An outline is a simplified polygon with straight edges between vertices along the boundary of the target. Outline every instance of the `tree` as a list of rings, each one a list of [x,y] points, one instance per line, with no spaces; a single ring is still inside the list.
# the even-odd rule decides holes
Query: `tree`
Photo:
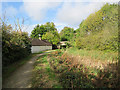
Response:
[[[47,40],[54,45],[56,45],[60,42],[60,38],[58,32],[56,31],[52,32],[48,32],[42,36],[43,41],[44,39]]]
[[[53,22],[49,23],[51,22],[47,22],[46,24],[40,26],[39,24],[37,25],[31,33],[31,38],[39,38],[39,34],[40,34],[43,40],[44,40],[44,39],[49,41],[50,42],[54,45],[57,45],[60,40],[60,37],[56,28],[55,27],[54,23]]]
[[[53,32],[58,30],[56,29],[54,24],[55,23],[51,22],[52,23],[48,22],[45,24],[40,26],[38,23],[37,27],[36,25],[33,31],[31,33],[31,38],[39,38],[39,33],[41,36],[41,37],[45,34],[47,33],[45,32]]]
[[[61,30],[60,35],[61,41],[70,41],[74,35],[74,29],[69,27],[65,27]]]
[[[36,25],[34,29],[31,33],[31,38],[39,38],[40,31],[39,33],[40,29],[39,24],[37,26]]]
[[[81,49],[82,48],[90,49],[107,50],[117,51],[118,49],[118,8],[117,4],[107,4],[105,5],[98,11],[94,13],[93,13],[87,17],[88,18],[83,21],[85,22],[82,22],[77,30],[76,46]]]

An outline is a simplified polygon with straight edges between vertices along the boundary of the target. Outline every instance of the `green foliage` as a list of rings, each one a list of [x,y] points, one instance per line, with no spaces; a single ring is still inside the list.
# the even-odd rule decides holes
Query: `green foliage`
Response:
[[[39,28],[41,31],[41,33],[44,29],[43,25],[41,25],[41,30],[38,24],[31,33],[31,38],[39,38],[39,33],[40,35]]]
[[[31,52],[31,43],[28,38],[29,38],[27,33],[23,32],[20,32],[12,31],[12,29],[11,25],[7,25],[3,24],[2,27],[2,56],[3,62],[2,60],[3,66],[4,66],[12,63],[18,60],[19,60],[24,57],[28,56]]]
[[[53,32],[58,30],[56,29],[54,24],[55,23],[51,22],[52,23],[48,22],[45,24],[40,26],[38,23],[37,27],[36,25],[33,31],[31,33],[31,38],[39,38],[39,33],[41,36],[41,37],[45,34],[47,33],[45,32]]]
[[[79,28],[75,31],[77,32],[76,39],[76,47],[80,49],[81,49],[85,48],[89,50],[92,49],[105,50],[110,51],[108,50],[117,51],[118,49],[118,8],[116,4],[107,4],[105,5],[98,11],[92,14],[85,20],[81,23]]]
[[[76,47],[79,49],[83,49],[85,47],[84,44],[84,40],[80,38],[77,38],[76,41]]]
[[[39,38],[39,33],[41,35],[42,39],[48,40],[50,42],[54,45],[57,45],[60,40],[60,37],[58,33],[56,28],[55,27],[54,23],[53,22],[49,23],[51,22],[47,22],[46,24],[39,26],[38,24],[31,33],[31,38]]]
[[[74,29],[69,27],[65,27],[61,30],[60,35],[61,41],[70,41],[74,35]]]
[[[43,41],[44,39],[47,40],[54,45],[56,45],[60,42],[60,38],[58,32],[56,30],[54,33],[50,32],[48,32],[42,36]]]
[[[50,65],[47,59],[49,59],[47,57],[49,56],[45,54],[45,55],[40,56],[37,60],[34,65],[34,74],[32,80],[32,88],[47,88],[45,87],[50,88],[61,88],[61,85],[59,84],[55,74],[50,66]]]

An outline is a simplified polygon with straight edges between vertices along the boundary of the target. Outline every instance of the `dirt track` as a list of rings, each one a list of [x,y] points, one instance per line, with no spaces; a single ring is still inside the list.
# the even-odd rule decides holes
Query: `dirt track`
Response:
[[[30,59],[28,62],[19,68],[14,72],[13,71],[12,75],[5,80],[2,86],[2,88],[31,88],[31,81],[32,75],[33,65],[37,58],[42,55],[45,54],[44,52],[43,54],[39,54]]]

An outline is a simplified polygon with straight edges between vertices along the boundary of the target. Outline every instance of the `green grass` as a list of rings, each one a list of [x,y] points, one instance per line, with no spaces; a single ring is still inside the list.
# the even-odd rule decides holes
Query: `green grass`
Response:
[[[37,67],[36,65],[35,70],[41,70],[42,68],[38,66]]]
[[[51,80],[55,80],[56,75],[55,74],[50,67],[49,63],[48,65],[47,63],[46,72],[49,76],[50,81]]]
[[[103,60],[108,60],[113,61],[114,60],[118,60],[118,53],[116,52],[107,52],[95,50],[92,50],[88,51],[90,50],[80,49],[80,50],[76,48],[68,48],[67,51],[69,54],[78,55],[82,57],[86,57],[94,59]]]
[[[36,62],[34,63],[47,63],[46,57],[47,58],[46,56],[48,55],[43,55],[39,57],[38,57]],[[42,58],[41,59],[41,57],[42,57]],[[40,59],[42,60],[39,60]]]
[[[48,57],[47,59],[48,53],[46,53],[46,54],[39,57],[38,58],[35,63],[34,66],[34,74],[32,80],[32,87],[37,88],[41,88],[46,86],[40,84],[43,83],[49,83],[50,82],[51,87],[54,88],[61,88],[62,87],[59,83],[55,83],[59,81],[58,80],[55,73],[54,72],[51,68],[51,67],[48,61],[47,62]],[[41,79],[46,77],[49,77],[44,80],[48,82],[43,82],[45,81]]]

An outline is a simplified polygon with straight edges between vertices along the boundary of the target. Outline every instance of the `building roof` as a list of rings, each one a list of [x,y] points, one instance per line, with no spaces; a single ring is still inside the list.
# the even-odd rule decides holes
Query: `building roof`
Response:
[[[30,41],[31,39],[32,46],[51,46],[53,45],[49,42],[45,40],[35,39],[29,38]]]

